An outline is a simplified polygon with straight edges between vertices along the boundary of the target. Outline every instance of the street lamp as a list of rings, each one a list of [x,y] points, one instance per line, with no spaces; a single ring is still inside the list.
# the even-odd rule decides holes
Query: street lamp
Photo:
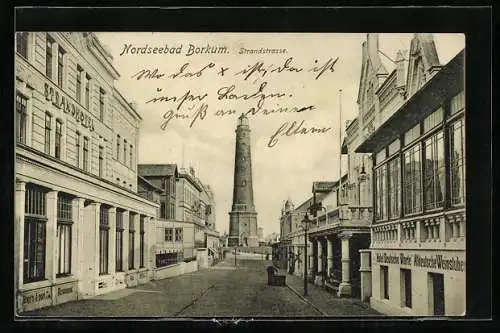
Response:
[[[308,294],[307,286],[308,282],[307,280],[308,276],[307,272],[308,260],[308,256],[307,251],[308,243],[307,239],[308,237],[307,233],[309,225],[309,223],[311,223],[313,219],[311,211],[313,206],[311,205],[308,209],[304,216],[304,220],[303,218],[302,223],[304,230],[304,296],[307,296]]]

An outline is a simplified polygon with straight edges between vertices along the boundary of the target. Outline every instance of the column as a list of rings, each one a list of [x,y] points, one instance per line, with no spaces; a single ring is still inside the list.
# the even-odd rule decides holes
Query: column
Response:
[[[134,254],[134,267],[135,269],[139,269],[140,265],[140,215],[138,214],[134,214],[134,220],[135,238],[134,247],[135,245]]]
[[[322,284],[323,280],[323,278],[322,273],[323,275],[322,268],[322,248],[321,239],[319,236],[316,241],[317,243],[317,264],[316,271],[315,284]]]
[[[314,246],[312,242],[308,238],[307,242],[308,246],[307,253],[308,251],[308,256],[307,260],[308,260],[307,274],[312,277],[315,271],[314,266]]]
[[[82,279],[81,272],[82,265],[81,260],[82,262],[81,254],[83,250],[83,241],[82,237],[84,225],[83,227],[84,220],[83,217],[84,201],[86,201],[82,198],[76,198],[72,200],[72,218],[73,220],[71,240],[71,273],[77,277],[78,279]]]
[[[123,235],[123,270],[124,272],[128,272],[129,268],[129,260],[128,262],[129,254],[129,220],[130,212],[128,211],[123,211],[123,228],[124,226]]]
[[[333,267],[333,241],[331,238],[325,237],[327,241],[327,275],[325,276],[329,276],[331,271]]]
[[[360,285],[361,289],[361,302],[368,302],[372,292],[372,276],[370,262],[371,250],[367,249],[360,249],[360,275],[361,281]]]
[[[15,287],[16,293],[23,284],[24,256],[24,226],[25,204],[25,187],[26,183],[22,181],[16,181],[15,204],[15,237],[14,244],[15,272]],[[17,308],[20,309],[22,308],[22,298],[18,297],[17,300]]]
[[[338,296],[351,296],[350,271],[350,258],[349,254],[350,246],[350,238],[353,236],[350,234],[341,234],[341,252],[342,274],[342,281],[339,286],[338,292]]]
[[[109,241],[108,264],[108,271],[110,274],[115,273],[116,269],[116,221],[117,207],[110,207],[108,210],[109,234],[108,232],[109,238],[108,236]]]
[[[47,203],[46,212],[47,216],[46,231],[46,248],[45,261],[46,259],[45,268],[45,278],[50,281],[55,279],[57,271],[58,253],[58,244],[56,232],[57,232],[57,203],[58,191],[51,191],[46,194],[46,205]]]

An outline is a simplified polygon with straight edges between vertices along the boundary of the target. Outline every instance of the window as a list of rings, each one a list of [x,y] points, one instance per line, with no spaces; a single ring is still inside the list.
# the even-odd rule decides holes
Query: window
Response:
[[[89,141],[88,137],[84,137],[83,156],[83,170],[85,171],[89,171]]]
[[[104,97],[105,93],[103,89],[101,87],[99,90],[99,108],[100,120],[103,121],[104,117]]]
[[[72,237],[72,226],[73,222],[72,217],[72,198],[63,194],[58,194],[57,217],[57,227],[58,247],[58,267],[57,276],[66,276],[71,274],[71,259],[72,251],[71,253]]]
[[[61,152],[62,132],[62,124],[61,120],[57,119],[56,121],[55,136],[55,157],[59,159],[61,158]]]
[[[411,129],[406,132],[404,136],[404,144],[407,145],[414,141],[415,140],[420,136],[420,124],[418,124]]]
[[[425,150],[424,177],[424,195],[425,209],[434,209],[443,206],[445,187],[444,189],[445,179],[443,132],[441,131],[426,140],[424,144]]]
[[[175,241],[177,242],[181,242],[183,240],[182,233],[183,229],[181,228],[175,228]]]
[[[421,189],[421,149],[419,144],[418,144],[404,152],[403,186],[404,210],[404,214],[412,214],[421,212],[422,208]]]
[[[133,168],[133,147],[134,146],[130,145],[129,154],[129,158],[130,168]]]
[[[402,294],[401,292],[402,298],[402,306],[410,308],[412,307],[412,289],[411,274],[411,270],[409,269],[401,269],[401,278]]]
[[[180,258],[180,253],[160,253],[156,254],[156,267],[163,267],[175,264],[179,262]]]
[[[174,202],[170,202],[170,211],[169,218],[174,219],[175,219],[175,206]]]
[[[383,149],[376,154],[376,163],[378,164],[385,160],[387,156],[386,150],[385,148]]]
[[[389,299],[389,283],[388,270],[388,266],[382,266],[381,264],[380,268],[381,278],[380,276],[381,285],[380,283],[381,289],[381,297],[385,299]]]
[[[454,96],[451,101],[451,114],[453,115],[459,112],[464,110],[465,106],[465,95],[464,91],[461,91],[461,92]]]
[[[86,73],[85,90],[85,107],[88,109],[90,109],[90,83],[91,77],[87,74]]]
[[[387,218],[387,165],[385,164],[375,170],[376,192],[376,197],[375,195],[376,201],[375,203],[376,207],[376,220],[381,220]]]
[[[444,278],[443,274],[435,273],[428,273],[429,279],[429,289],[430,293],[429,302],[434,316],[435,315],[444,315],[445,313],[444,285]]]
[[[116,153],[116,159],[119,160],[120,158],[120,146],[121,148],[120,143],[121,145],[120,140],[120,135],[117,135],[116,148],[117,146]]]
[[[144,267],[145,246],[145,232],[144,217],[141,217],[140,220],[140,262],[139,267],[142,268]]]
[[[401,140],[397,139],[391,143],[388,147],[388,152],[389,156],[391,156],[395,153],[398,152],[401,146],[400,141]]]
[[[116,236],[115,253],[116,251],[115,260],[115,268],[117,272],[119,272],[123,271],[123,233],[124,229],[123,222],[123,212],[118,212],[117,210],[116,215]]]
[[[443,110],[444,109],[440,108],[439,109],[435,111],[425,118],[423,125],[424,127],[424,132],[427,132],[439,125],[442,124],[443,118]]]
[[[46,154],[50,154],[51,142],[51,124],[52,116],[47,112],[45,115],[45,145],[44,150]]]
[[[161,202],[160,211],[160,217],[163,218],[168,218],[166,210],[167,205],[168,204],[164,201]]]
[[[45,262],[46,240],[46,223],[47,219],[46,212],[46,193],[40,188],[29,184],[26,186],[25,199],[24,239],[24,263],[23,267],[24,271],[23,277],[24,283],[39,281],[45,279]]]
[[[25,144],[26,142],[26,137],[27,129],[26,131],[27,123],[27,98],[18,92],[16,95],[16,132],[17,142]]]
[[[99,146],[99,162],[98,166],[99,176],[102,177],[103,175],[103,147],[101,146]]]
[[[166,242],[170,242],[173,241],[173,229],[171,228],[165,228],[165,240]]]
[[[26,59],[28,58],[28,43],[29,33],[27,32],[17,32],[16,35],[16,51],[22,56]]]
[[[82,82],[82,77],[83,69],[78,65],[77,64],[76,83],[76,99],[78,103],[81,103]]]
[[[465,203],[465,182],[464,163],[465,143],[465,139],[464,118],[459,120],[450,125],[450,142],[449,140],[450,148],[450,179],[451,205],[461,205]]]
[[[79,167],[80,167],[80,159],[81,139],[81,135],[77,130],[76,133],[76,137],[75,135],[76,145],[76,166]]]
[[[391,160],[388,164],[388,194],[389,214],[389,218],[395,218],[399,217],[400,213],[400,178],[400,160],[398,157]]]
[[[100,210],[99,236],[99,274],[101,275],[108,274],[108,266],[109,244],[109,209],[105,207],[101,207]]]
[[[127,152],[127,140],[124,140],[123,149],[123,163],[126,164]]]
[[[52,48],[52,44],[54,43],[53,39],[48,35],[47,34],[46,43],[46,76],[50,79],[52,79],[53,73],[53,69],[52,62],[53,56],[52,52],[53,52]]]
[[[60,47],[58,49],[58,83],[59,87],[63,88],[64,68],[64,54],[65,54],[64,50]]]
[[[135,216],[131,214],[129,218],[129,265],[129,269],[134,269],[134,264],[135,234],[135,225],[134,227]]]

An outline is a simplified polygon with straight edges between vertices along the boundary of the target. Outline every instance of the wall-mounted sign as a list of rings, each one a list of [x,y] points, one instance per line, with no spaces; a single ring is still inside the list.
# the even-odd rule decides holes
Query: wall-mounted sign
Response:
[[[44,88],[44,95],[47,101],[49,101],[56,107],[66,113],[71,115],[77,122],[81,123],[83,127],[89,128],[90,132],[94,130],[93,118],[77,104],[73,102],[71,98],[64,93],[58,88],[50,86],[48,83],[45,83]]]
[[[382,252],[374,252],[374,259],[377,264],[393,264],[411,266],[422,268],[443,269],[441,270],[464,271],[465,269],[465,261],[459,258],[459,256],[449,256],[438,254],[427,255],[411,254],[400,253],[399,255]]]

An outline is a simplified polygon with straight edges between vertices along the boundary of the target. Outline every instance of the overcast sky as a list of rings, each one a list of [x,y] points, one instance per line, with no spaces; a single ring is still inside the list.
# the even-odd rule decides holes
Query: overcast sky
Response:
[[[121,75],[116,85],[126,98],[137,103],[139,113],[143,117],[139,150],[139,163],[175,163],[182,167],[193,166],[201,180],[213,187],[216,199],[217,229],[222,232],[229,231],[229,212],[231,208],[234,164],[235,132],[237,117],[257,105],[257,99],[242,100],[230,99],[217,100],[219,88],[234,86],[233,94],[253,94],[266,82],[264,93],[283,93],[283,98],[265,98],[263,108],[315,106],[300,113],[263,114],[249,115],[252,144],[253,185],[256,209],[258,213],[258,225],[264,227],[264,235],[279,231],[279,215],[284,201],[289,197],[297,206],[311,195],[312,182],[320,180],[337,180],[339,172],[338,162],[339,144],[339,90],[342,89],[342,123],[355,118],[358,111],[356,102],[361,66],[361,45],[367,34],[294,34],[186,33],[96,33],[113,57],[113,63]],[[435,41],[441,63],[445,64],[465,46],[464,36],[456,34],[434,34]],[[331,127],[326,133],[277,137],[278,141],[273,148],[268,147],[269,139],[281,126],[304,119],[304,128],[317,127]],[[409,49],[412,34],[380,34],[380,50],[392,60],[399,49]],[[282,66],[289,57],[294,57],[289,66],[304,69],[299,72],[282,71],[268,72],[262,77],[253,72],[247,80],[235,73],[262,61],[262,68]],[[176,48],[182,45],[181,54],[130,54],[132,49],[146,46]],[[227,46],[227,53],[186,55],[190,44],[197,46]],[[287,54],[238,54],[241,48],[251,49],[270,48],[287,50]],[[156,69],[165,75],[157,79],[137,79],[133,77],[140,69]],[[199,77],[168,77],[188,62],[184,72],[195,72],[213,62]],[[161,127],[163,116],[169,110],[192,117],[187,119],[172,119],[163,131]],[[188,91],[194,95],[208,95],[201,101],[185,101],[176,112],[179,99]],[[317,79],[318,72],[308,71],[314,66],[320,66],[338,58],[332,71],[328,69]],[[199,117],[189,129],[193,116],[203,103],[207,104],[206,115],[203,119]],[[177,101],[145,103],[152,98],[162,96],[177,97]],[[213,113],[220,109],[236,109],[236,115],[217,116]],[[120,55],[130,43],[129,53]],[[221,67],[227,68],[222,77],[219,73]],[[385,64],[391,65],[390,60],[382,56]]]

